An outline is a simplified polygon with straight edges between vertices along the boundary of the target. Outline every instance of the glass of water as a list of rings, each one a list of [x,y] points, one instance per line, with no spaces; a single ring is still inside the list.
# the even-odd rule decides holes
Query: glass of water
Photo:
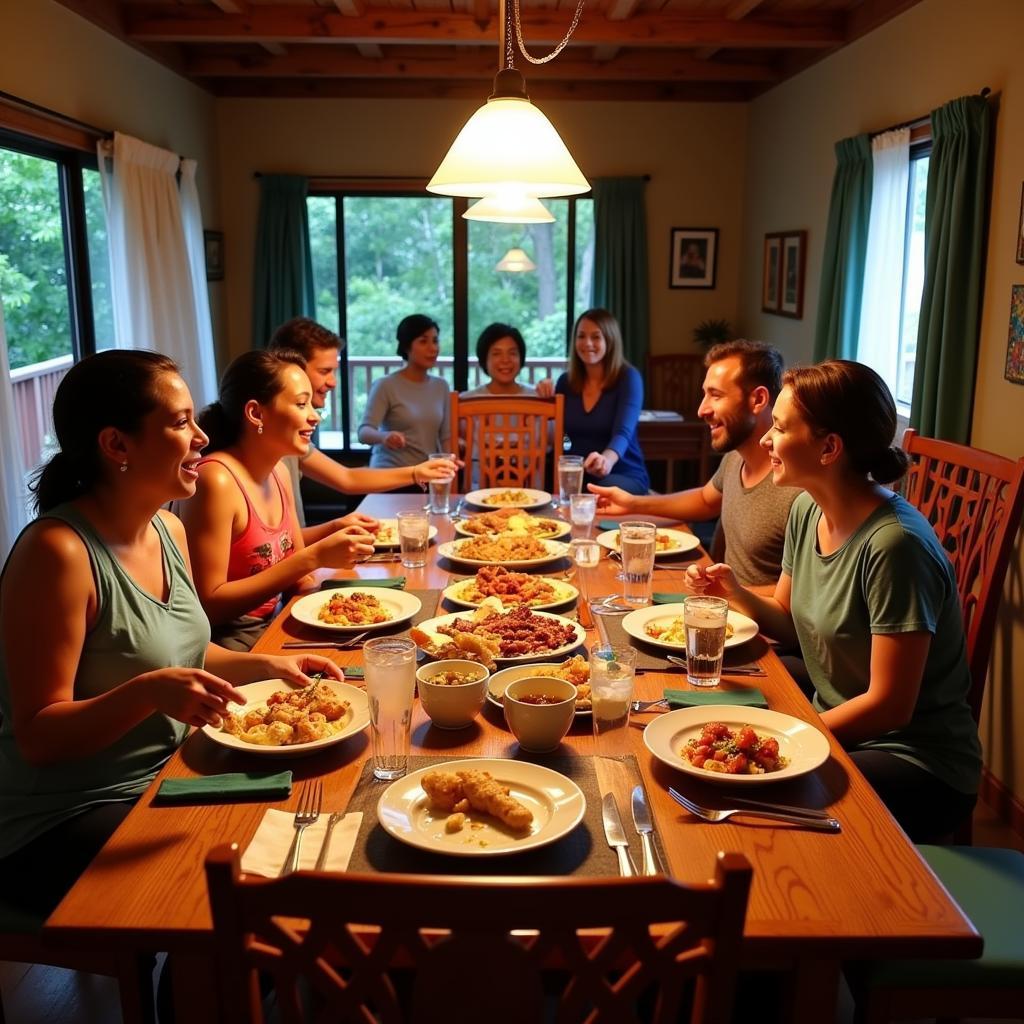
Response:
[[[447,515],[450,510],[450,504],[452,485],[452,478],[433,480],[428,481],[429,495],[429,509],[430,513]],[[432,453],[428,456],[430,460],[446,460],[455,461],[456,455],[450,452]]]
[[[589,570],[597,567],[600,559],[601,550],[596,541],[588,539],[573,539],[570,544],[570,554],[577,568],[576,577],[580,594],[579,599],[581,603],[589,603]]]
[[[397,512],[397,527],[401,554],[402,566],[409,568],[420,568],[426,565],[429,540],[429,519],[426,510],[409,510]]]
[[[584,472],[583,467],[583,457],[575,455],[560,455],[558,461],[559,504],[567,507],[570,503],[570,495],[580,493],[582,489]]]
[[[570,495],[570,517],[575,533],[584,538],[589,537],[596,514],[597,496],[589,493],[575,493]]]
[[[684,599],[684,624],[686,637],[687,679],[691,685],[699,687],[715,687],[720,681],[727,626],[728,602],[724,598],[708,596],[691,596]]]
[[[630,741],[628,729],[629,717],[634,685],[636,650],[627,646],[604,645],[593,648],[590,658],[590,675],[593,725],[596,753],[601,756],[622,757],[630,752]]]
[[[376,779],[391,780],[404,776],[408,769],[411,718],[415,683],[416,647],[411,639],[397,637],[379,637],[365,642],[363,646],[365,681],[370,711],[373,772]]]
[[[620,552],[622,564],[623,596],[626,603],[637,607],[650,605],[656,545],[656,527],[653,523],[637,521],[620,523]]]

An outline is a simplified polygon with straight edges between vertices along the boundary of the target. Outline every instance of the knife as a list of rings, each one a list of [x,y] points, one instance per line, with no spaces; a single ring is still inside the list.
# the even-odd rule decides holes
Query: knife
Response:
[[[615,849],[619,863],[620,876],[625,877],[636,876],[637,872],[629,853],[628,844],[623,827],[620,814],[614,794],[609,793],[604,796],[602,803],[602,814],[606,840],[609,846]]]
[[[642,785],[638,785],[632,791],[631,802],[632,814],[635,828],[641,839],[643,850],[643,875],[654,875],[659,874],[655,859],[652,837],[653,825]]]

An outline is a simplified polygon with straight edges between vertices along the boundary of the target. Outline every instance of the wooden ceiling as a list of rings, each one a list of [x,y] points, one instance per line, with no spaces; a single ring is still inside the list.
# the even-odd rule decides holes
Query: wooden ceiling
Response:
[[[497,0],[60,0],[58,2],[218,96],[325,97],[485,97],[498,62]],[[537,67],[516,56],[534,98],[726,101],[746,101],[862,36],[916,4],[920,0],[588,0],[569,46],[554,61]],[[562,37],[571,22],[576,0],[521,0],[523,35],[530,53],[542,57]]]

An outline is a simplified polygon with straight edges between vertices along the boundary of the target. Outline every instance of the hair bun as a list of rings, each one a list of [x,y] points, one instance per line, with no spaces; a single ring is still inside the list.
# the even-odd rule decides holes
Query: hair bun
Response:
[[[908,453],[897,445],[891,445],[887,450],[879,455],[869,470],[875,481],[883,484],[893,482],[901,478],[906,472],[910,464],[910,457]]]

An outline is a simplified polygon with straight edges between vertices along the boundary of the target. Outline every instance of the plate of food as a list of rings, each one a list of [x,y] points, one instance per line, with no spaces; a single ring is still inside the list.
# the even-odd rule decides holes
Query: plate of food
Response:
[[[477,536],[489,534],[526,533],[541,539],[556,539],[568,535],[572,530],[571,524],[562,519],[536,516],[514,507],[505,507],[492,512],[486,512],[455,522],[455,531],[462,536]]]
[[[586,633],[575,621],[551,613],[534,611],[523,606],[501,611],[499,602],[491,598],[471,613],[463,612],[449,614],[426,620],[412,631],[413,640],[432,658],[458,656],[442,652],[452,643],[465,650],[478,650],[482,663],[487,664],[487,654],[492,663],[501,661],[526,662],[555,658],[569,653],[584,642]]]
[[[622,623],[623,630],[632,638],[673,651],[683,651],[686,646],[683,618],[684,605],[680,603],[653,605],[638,609],[624,616]],[[728,613],[725,644],[726,648],[737,646],[757,636],[760,629],[755,621],[731,609]]]
[[[550,609],[575,601],[579,595],[578,589],[563,580],[511,571],[500,565],[488,565],[480,568],[475,577],[453,583],[443,590],[443,597],[460,607],[478,608],[488,597],[496,597],[504,607],[524,606],[536,609]]]
[[[684,708],[658,716],[644,730],[644,741],[652,755],[667,765],[704,781],[740,785],[757,785],[790,779],[815,770],[829,758],[829,742],[824,734],[808,722],[771,710],[745,706],[716,705]]]
[[[655,559],[674,556],[695,550],[700,546],[699,538],[692,533],[671,529],[657,528],[656,533],[656,542]],[[620,552],[619,530],[615,529],[602,532],[596,536],[595,540],[603,547],[610,551]]]
[[[413,595],[397,589],[368,586],[364,588],[349,587],[322,591],[299,598],[291,608],[291,616],[301,623],[323,629],[345,633],[353,633],[392,625],[411,619],[421,608],[421,601]]]
[[[527,534],[503,534],[498,536],[487,535],[446,542],[438,546],[438,554],[449,559],[467,564],[480,566],[498,564],[525,566],[542,565],[566,556],[569,548],[564,542],[549,540],[541,540]]]
[[[397,519],[380,519],[374,541],[374,548],[378,550],[389,549],[399,547],[400,543],[397,528]],[[437,527],[431,524],[428,529],[428,542],[437,536],[438,531]]]
[[[517,679],[538,676],[558,678],[567,680],[577,687],[575,716],[590,715],[592,711],[589,662],[585,656],[577,655],[561,663],[552,662],[513,666],[496,672],[489,677],[486,696],[488,701],[499,708],[504,708],[503,697],[506,686]]]
[[[280,679],[268,680],[242,685],[236,688],[247,697],[244,705],[229,705],[230,712],[222,716],[221,727],[206,725],[202,730],[211,740],[224,746],[254,754],[274,756],[300,756],[314,753],[361,731],[369,724],[369,707],[365,691],[339,681],[325,678],[308,687],[300,688]]]
[[[542,766],[510,759],[473,758],[448,762],[415,771],[392,783],[381,795],[377,807],[377,818],[384,830],[399,841],[424,850],[456,856],[493,856],[514,853],[547,845],[569,833],[582,821],[587,802],[580,788],[564,775]]]
[[[523,509],[539,509],[551,503],[552,497],[550,493],[537,489],[509,487],[493,487],[471,491],[465,496],[466,503],[485,509],[508,507]]]

